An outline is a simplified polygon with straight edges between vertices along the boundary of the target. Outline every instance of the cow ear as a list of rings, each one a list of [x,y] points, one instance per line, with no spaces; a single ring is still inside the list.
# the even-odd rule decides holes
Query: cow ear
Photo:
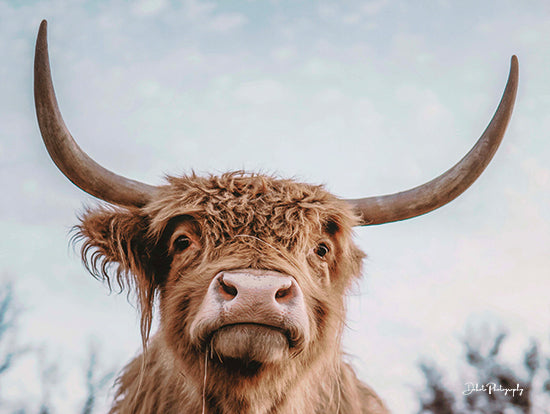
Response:
[[[137,297],[137,301],[141,312],[141,326],[144,346],[148,338],[151,325],[154,299],[158,284],[155,275],[153,259],[154,243],[148,236],[149,218],[139,209],[116,209],[104,207],[93,209],[87,209],[80,217],[81,224],[77,226],[74,241],[82,241],[81,254],[83,262],[88,270],[94,277],[106,281],[110,288],[115,280],[120,290],[133,289]]]
[[[331,238],[336,244],[337,250],[335,256],[339,259],[333,261],[331,272],[336,275],[345,276],[335,278],[345,289],[349,288],[351,282],[361,276],[363,259],[367,256],[353,243],[352,231],[356,219],[351,215],[345,215],[341,213],[335,214],[323,222],[323,232]]]

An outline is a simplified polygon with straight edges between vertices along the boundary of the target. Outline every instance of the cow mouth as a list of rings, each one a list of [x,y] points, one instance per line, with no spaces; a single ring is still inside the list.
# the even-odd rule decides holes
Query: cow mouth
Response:
[[[229,361],[239,361],[247,366],[251,363],[261,364],[278,362],[288,357],[295,344],[290,331],[274,326],[257,323],[236,323],[222,326],[211,333],[208,343],[212,359],[217,360],[221,363]]]

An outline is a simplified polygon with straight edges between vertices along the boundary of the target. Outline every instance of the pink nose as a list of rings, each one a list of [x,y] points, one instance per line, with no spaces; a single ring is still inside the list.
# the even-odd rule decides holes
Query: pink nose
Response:
[[[190,336],[203,341],[211,332],[226,326],[241,324],[256,324],[274,328],[289,333],[293,340],[298,340],[302,342],[309,340],[309,319],[303,293],[299,285],[293,277],[273,270],[255,269],[241,269],[220,272],[211,281],[198,312],[190,327]]]
[[[261,305],[275,308],[288,306],[286,305],[301,294],[294,279],[289,276],[264,271],[256,273],[253,269],[245,272],[221,272],[212,283],[217,283],[218,287],[219,300],[231,306]]]

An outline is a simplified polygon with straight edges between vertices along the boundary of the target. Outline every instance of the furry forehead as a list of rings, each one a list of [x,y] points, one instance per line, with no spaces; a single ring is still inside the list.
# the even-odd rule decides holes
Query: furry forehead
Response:
[[[146,206],[144,211],[150,218],[150,230],[158,235],[172,218],[187,215],[192,217],[220,237],[226,236],[231,237],[237,234],[271,235],[283,239],[295,238],[297,232],[326,232],[330,234],[350,234],[353,227],[358,224],[358,218],[348,204],[328,192],[321,186],[300,183],[287,179],[278,179],[271,176],[236,171],[216,176],[201,177],[194,174],[181,177],[167,177],[169,184],[163,187],[158,197]]]

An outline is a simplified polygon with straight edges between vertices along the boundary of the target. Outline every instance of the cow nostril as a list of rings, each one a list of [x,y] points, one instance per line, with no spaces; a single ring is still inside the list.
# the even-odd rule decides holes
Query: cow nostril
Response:
[[[275,298],[278,299],[284,299],[290,296],[291,294],[291,290],[292,286],[291,286],[287,288],[282,288],[277,291],[275,295]]]
[[[237,288],[234,286],[224,281],[223,277],[220,277],[218,280],[221,290],[228,296],[229,296],[229,299],[232,299],[237,296],[238,292]]]

